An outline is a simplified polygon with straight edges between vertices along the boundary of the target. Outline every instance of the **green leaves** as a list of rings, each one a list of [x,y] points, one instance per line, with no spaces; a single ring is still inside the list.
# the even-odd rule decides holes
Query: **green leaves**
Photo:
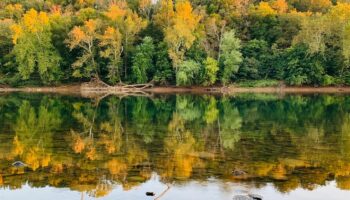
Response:
[[[13,50],[16,60],[18,67],[18,71],[20,75],[23,80],[28,80],[33,73],[38,72],[43,83],[49,83],[60,80],[61,73],[60,64],[61,58],[59,54],[55,48],[52,43],[51,36],[51,30],[50,25],[48,22],[48,18],[45,13],[38,13],[34,10],[31,10],[25,14],[23,18],[16,27],[13,28],[14,33],[14,39],[15,45]]]
[[[196,83],[196,79],[199,74],[201,66],[200,64],[195,61],[191,60],[187,60],[189,61],[184,61],[180,64],[176,73],[176,84],[179,86],[187,86],[192,85]]]
[[[219,70],[218,62],[214,59],[210,57],[209,57],[205,60],[204,64],[204,68],[203,85],[205,86],[214,85],[217,79],[217,73]]]
[[[153,64],[153,58],[155,54],[155,48],[153,43],[153,39],[150,37],[145,37],[142,44],[137,47],[135,55],[133,59],[133,64],[132,69],[135,83],[145,83],[149,81],[149,79],[153,79],[148,75],[150,75],[149,71],[151,70],[154,65]]]
[[[220,63],[223,67],[221,80],[223,84],[227,84],[231,79],[231,78],[234,74],[238,72],[239,66],[239,65],[242,61],[243,60],[242,55],[240,52],[241,45],[240,39],[236,38],[234,30],[232,30],[225,33],[224,33],[222,41],[220,47],[220,54],[219,59]]]

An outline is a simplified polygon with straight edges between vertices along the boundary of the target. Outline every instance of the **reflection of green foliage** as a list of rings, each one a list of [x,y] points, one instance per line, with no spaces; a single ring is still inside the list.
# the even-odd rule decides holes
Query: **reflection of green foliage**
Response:
[[[242,124],[242,119],[237,108],[232,108],[232,106],[228,100],[223,100],[222,104],[223,108],[223,118],[221,123],[220,124],[220,135],[222,140],[222,144],[224,148],[231,149],[235,148],[234,147],[235,143],[239,141],[241,137],[241,133],[240,131]]]
[[[196,101],[190,96],[183,96],[179,95],[176,99],[176,107],[177,111],[182,118],[187,121],[192,121],[201,117],[201,109]]]
[[[215,175],[219,180],[232,178],[232,170],[237,168],[247,171],[250,181],[259,180],[258,184],[272,183],[278,191],[287,192],[301,187],[311,189],[323,184],[334,177],[339,188],[348,189],[350,159],[349,154],[350,97],[339,95],[288,95],[281,97],[270,95],[238,95],[233,98],[229,97],[197,96],[192,95],[158,96],[151,99],[143,97],[130,97],[126,98],[108,97],[95,104],[89,101],[71,97],[56,97],[28,96],[16,94],[0,98],[1,111],[0,130],[0,139],[5,145],[0,146],[0,174],[5,174],[3,185],[19,187],[26,183],[42,186],[48,185],[57,186],[64,184],[73,190],[97,192],[103,181],[120,184],[125,188],[130,188],[150,178],[153,171],[159,174],[164,182],[176,180],[204,180]],[[26,172],[26,176],[11,176],[12,171],[8,167],[14,159],[19,159],[29,164],[33,171]],[[12,129],[14,134],[7,132]]]
[[[208,105],[205,111],[204,118],[206,122],[206,123],[210,124],[217,120],[219,112],[218,108],[217,110],[217,106],[216,99],[213,97],[211,97],[210,96]]]
[[[28,101],[24,101],[19,109],[18,113],[18,117],[15,129],[16,133],[23,137],[33,138],[33,135],[39,136],[43,136],[48,133],[60,127],[61,122],[59,110],[58,108],[52,108],[52,102],[48,100],[48,103],[43,103],[47,101],[44,99],[42,104],[39,107],[37,115],[35,109]]]
[[[142,137],[143,137],[144,141],[144,142],[148,143],[152,142],[155,132],[155,128],[152,124],[152,119],[153,121],[151,114],[152,114],[147,106],[148,106],[149,101],[145,98],[138,98],[134,104],[133,111],[132,109],[133,122],[132,124],[135,128],[136,133]]]

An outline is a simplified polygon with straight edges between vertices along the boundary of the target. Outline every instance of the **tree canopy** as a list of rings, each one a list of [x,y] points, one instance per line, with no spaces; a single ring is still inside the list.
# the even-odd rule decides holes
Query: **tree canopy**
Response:
[[[191,81],[185,85],[221,85],[253,80],[270,80],[281,81],[293,85],[350,85],[350,41],[349,37],[350,27],[350,2],[343,0],[223,0],[206,1],[192,0],[116,0],[112,1],[90,0],[77,1],[65,0],[25,0],[21,1],[6,0],[0,2],[0,83],[15,86],[29,84],[55,84],[81,82],[96,78],[107,82],[112,85],[123,82],[128,83],[146,83],[151,81],[159,85],[183,85],[184,66],[195,66],[196,70],[185,76],[191,76],[197,81]]]

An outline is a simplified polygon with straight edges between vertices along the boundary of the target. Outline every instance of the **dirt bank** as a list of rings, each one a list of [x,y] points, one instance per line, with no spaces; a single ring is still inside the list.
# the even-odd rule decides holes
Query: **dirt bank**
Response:
[[[350,93],[350,87],[267,87],[245,88],[232,86],[228,87],[171,87],[159,87],[147,88],[141,91],[144,92],[158,94],[177,94],[184,93],[203,94],[207,93],[218,94],[224,94],[247,93],[311,93]],[[81,85],[63,85],[65,86],[51,87],[27,87],[19,88],[1,87],[0,92],[4,93],[15,92],[38,93],[48,93],[71,94],[79,94],[89,92],[86,88],[82,89]],[[101,93],[106,93],[102,88]],[[95,89],[93,93],[99,93]]]

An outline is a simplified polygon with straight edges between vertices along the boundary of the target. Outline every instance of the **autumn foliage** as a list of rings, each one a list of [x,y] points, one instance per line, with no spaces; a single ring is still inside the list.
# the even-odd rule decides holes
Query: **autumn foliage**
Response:
[[[282,81],[290,85],[350,85],[349,51],[350,3],[343,0],[332,1],[328,0],[271,0],[267,1],[237,0],[223,0],[209,1],[187,0],[176,1],[172,0],[124,0],[102,1],[86,0],[70,1],[66,0],[56,1],[51,0],[34,2],[27,0],[15,4],[6,2],[0,3],[0,65],[1,83],[17,86],[31,83],[40,84],[53,84],[88,81],[92,79],[99,79],[111,84],[150,82],[160,85],[184,85],[182,80],[187,80],[185,85],[220,85],[246,81],[269,80]],[[139,47],[144,45],[145,38],[152,38],[152,52],[138,52]],[[142,73],[133,66],[147,66],[147,73]],[[140,60],[136,57],[150,53],[152,58]],[[224,35],[230,33],[232,38],[224,40]],[[208,60],[211,60],[212,70],[208,68]],[[226,43],[237,39],[237,43]],[[235,45],[229,49],[221,47]],[[229,55],[226,60],[221,55]],[[185,73],[188,69],[194,73]]]

